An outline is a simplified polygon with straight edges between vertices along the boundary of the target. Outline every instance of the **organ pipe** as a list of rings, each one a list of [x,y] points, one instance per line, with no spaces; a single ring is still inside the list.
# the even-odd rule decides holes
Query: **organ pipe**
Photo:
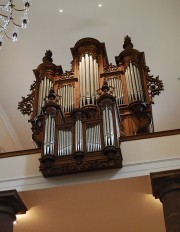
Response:
[[[122,87],[122,83],[121,79],[117,78],[116,78],[112,77],[114,78],[109,78],[108,80],[108,84],[109,88],[110,86],[114,88],[113,95],[116,99],[117,104],[119,105],[124,104],[123,91]]]
[[[141,97],[140,88],[138,79],[137,74],[136,66],[134,64],[133,66],[134,76],[136,85],[137,93],[138,100],[142,100]]]
[[[89,106],[90,102],[90,83],[89,68],[89,57],[87,53],[85,56],[85,70],[86,84],[86,95],[87,103]]]
[[[41,80],[39,88],[38,106],[38,110],[37,115],[41,114],[41,110],[44,105],[44,101],[45,101],[48,95],[49,91],[53,86],[53,84],[51,80],[45,77],[45,78]]]
[[[125,73],[126,77],[126,79],[128,94],[129,102],[139,100],[145,101],[144,100],[142,86],[140,75],[138,68],[134,65],[133,66],[131,62],[130,64],[127,68]]]
[[[137,67],[136,70],[138,79],[139,87],[140,97],[141,95],[141,100],[144,100],[142,86],[141,79],[140,75],[139,70]]]
[[[95,94],[94,82],[95,82],[93,74],[93,59],[91,55],[90,56],[90,77],[91,91],[92,104],[96,103],[94,102]]]
[[[52,155],[54,151],[55,134],[55,122],[54,118],[50,115],[48,115],[46,119],[45,129],[44,138],[44,154],[47,155]]]
[[[58,132],[58,156],[61,156],[68,155],[72,154],[72,132],[70,131],[68,131],[60,129]]]
[[[100,124],[96,125],[92,127],[88,127],[86,131],[86,140],[87,152],[91,152],[100,150],[101,148],[101,140],[100,129],[100,125],[98,125]]]
[[[113,122],[112,111],[109,107],[106,106],[103,110],[102,113],[103,111],[103,122],[104,136],[104,140],[105,146],[114,146],[115,143],[114,132]]]
[[[65,85],[61,87],[58,90],[58,94],[60,97],[59,102],[59,106],[60,104],[63,110],[63,112],[72,112],[72,111],[74,108],[74,89],[73,85]]]
[[[96,91],[99,87],[98,74],[98,65],[96,61],[91,55],[85,54],[85,56],[82,56],[81,60],[79,63],[79,79],[80,85],[79,83],[80,89],[80,106],[88,105],[91,104],[95,104],[95,99]]]
[[[75,147],[76,151],[82,151],[83,149],[83,138],[82,134],[83,136],[82,129],[82,121],[78,119],[76,122],[75,127],[75,141],[76,145]]]
[[[86,97],[86,86],[85,71],[85,59],[86,58],[82,57],[82,73],[83,87],[82,91],[83,93],[83,105],[85,105]]]
[[[109,119],[110,131],[111,145],[114,145],[114,131],[113,124],[112,113],[111,109],[108,109],[108,115]]]

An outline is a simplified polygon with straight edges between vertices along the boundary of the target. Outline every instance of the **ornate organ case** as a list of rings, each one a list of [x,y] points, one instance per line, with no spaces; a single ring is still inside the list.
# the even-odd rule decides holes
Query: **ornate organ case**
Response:
[[[71,50],[73,58],[71,70],[63,73],[61,66],[57,66],[53,63],[51,51],[46,51],[43,61],[34,72],[36,80],[31,87],[31,93],[19,103],[18,107],[22,113],[30,115],[30,121],[32,125],[32,137],[37,146],[41,147],[42,153],[40,160],[40,170],[45,177],[75,173],[79,172],[122,167],[122,158],[119,140],[120,136],[128,136],[143,133],[153,132],[152,107],[152,97],[160,92],[163,88],[163,84],[159,79],[149,75],[149,69],[145,63],[144,53],[138,51],[133,48],[130,37],[126,36],[125,41],[123,46],[124,50],[116,58],[116,65],[109,64],[106,52],[105,44],[93,38],[86,38],[79,40]]]

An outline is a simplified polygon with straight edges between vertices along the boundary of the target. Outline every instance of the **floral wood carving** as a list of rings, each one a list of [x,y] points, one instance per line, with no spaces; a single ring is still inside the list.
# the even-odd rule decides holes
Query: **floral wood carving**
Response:
[[[59,176],[68,174],[79,173],[88,171],[99,170],[103,170],[111,168],[111,169],[116,168],[121,168],[122,166],[122,157],[121,155],[117,156],[117,154],[114,158],[110,159],[104,157],[100,159],[91,160],[73,163],[71,161],[71,157],[69,157],[69,162],[67,163],[62,163],[61,165],[57,165],[58,162],[61,162],[59,158],[52,156],[49,157],[45,156],[41,159],[40,171],[41,171],[44,177],[56,176],[58,175]],[[119,154],[121,153],[119,149],[117,149],[117,153]],[[46,158],[51,158],[47,161]]]
[[[147,85],[151,99],[156,95],[159,95],[164,88],[163,82],[160,79],[159,81],[159,77],[158,75],[155,79],[153,76],[154,75],[149,75],[148,73],[147,78]],[[146,72],[149,73],[150,71],[149,67],[147,66],[144,67]],[[152,103],[154,103],[153,100]]]
[[[105,73],[118,71],[118,66],[114,65],[111,63],[110,64],[104,67],[104,71]]]
[[[22,97],[22,102],[21,100],[18,104],[18,108],[24,116],[25,115],[27,114],[29,116],[33,111],[34,95],[35,90],[36,86],[36,82],[34,80],[34,82],[30,87],[30,89],[31,93],[26,96],[28,97]]]
[[[65,73],[64,73],[60,76],[60,80],[61,79],[65,80],[63,79],[69,79],[74,78],[74,73],[71,69],[70,71],[65,71]]]

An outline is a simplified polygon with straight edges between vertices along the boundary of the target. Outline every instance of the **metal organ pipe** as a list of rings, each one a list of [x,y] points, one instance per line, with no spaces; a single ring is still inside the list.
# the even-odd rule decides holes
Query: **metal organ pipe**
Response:
[[[65,85],[61,87],[58,90],[58,95],[60,96],[59,103],[61,106],[64,112],[71,112],[74,108],[74,89],[73,85]]]
[[[129,84],[130,96],[130,100],[133,101],[134,100],[133,95],[133,89],[132,82],[130,74],[129,65],[127,68],[127,72]]]
[[[48,119],[46,119],[45,129],[44,136],[44,155],[48,154],[47,153],[47,138],[48,124]]]
[[[41,108],[42,108],[44,104],[44,100],[45,100],[49,93],[50,88],[54,87],[53,86],[53,84],[51,80],[45,77],[46,78],[42,79],[39,87],[39,91],[38,104],[38,115],[41,114]]]
[[[137,91],[135,83],[135,78],[132,66],[132,64],[130,61],[129,72],[129,73],[131,77],[132,88],[133,94],[133,100],[138,100],[137,97]]]
[[[126,78],[127,89],[128,95],[128,99],[130,103],[131,100],[130,88],[129,81],[129,77],[127,71],[127,70],[126,68],[125,74]]]
[[[113,95],[116,99],[117,104],[119,105],[124,103],[123,94],[122,83],[121,79],[114,77],[109,79],[108,80],[108,86],[112,86],[114,88]]]
[[[74,100],[74,86],[72,84],[71,89],[71,112],[74,108],[75,103]]]
[[[52,155],[54,153],[54,149],[55,135],[55,120],[51,115],[47,115],[49,116],[46,119],[45,129],[44,136],[44,155]]]
[[[49,155],[50,152],[50,140],[51,126],[51,117],[49,114],[48,119],[48,125],[47,138],[47,151]]]
[[[90,145],[89,150],[90,151],[92,151],[92,128],[89,128],[89,147]]]
[[[120,136],[120,132],[119,119],[118,115],[117,110],[115,110],[115,114],[116,126],[117,138],[117,142],[118,140],[119,141]],[[119,142],[118,143],[118,146],[120,146]]]
[[[98,64],[96,60],[95,59],[96,63],[95,61],[96,73],[96,80],[97,86],[96,84],[97,88],[98,89],[99,89],[99,85],[98,76]]]
[[[92,127],[87,128],[86,133],[86,140],[87,152],[91,152],[100,150],[101,148],[101,140],[100,129],[100,125],[98,125],[100,124],[96,125]]]
[[[93,64],[94,78],[94,86],[96,91],[98,88],[97,76],[96,71],[97,71],[96,66],[96,59],[94,59]]]
[[[94,131],[94,142],[95,146],[94,144],[94,150],[97,150],[97,134],[98,136],[97,131],[97,124],[94,129],[95,133]]]
[[[139,74],[139,70],[136,66],[136,70],[139,84],[139,88],[141,99],[142,100],[144,100],[143,93],[142,85],[141,81],[140,72]]]
[[[108,109],[109,108],[105,107],[105,118],[106,122],[105,120],[106,124],[107,134],[108,145],[111,145],[110,140],[110,134],[109,121],[108,113]]]
[[[82,99],[83,94],[82,91],[83,85],[82,72],[82,62],[79,62],[79,79],[80,93],[80,107],[82,107],[82,101],[83,97]]]
[[[134,65],[131,64],[133,63],[130,63],[126,70],[125,74],[126,76],[126,80],[128,92],[128,98],[130,102],[133,101],[137,100],[141,100],[144,101],[142,86],[140,75],[138,68]]]
[[[75,139],[76,147],[75,145],[76,151],[82,151],[83,149],[83,140],[82,125],[82,121],[78,119],[76,122],[75,127]]]
[[[89,106],[90,102],[90,77],[89,62],[89,57],[87,53],[85,56],[85,69],[86,83],[86,95],[87,103]]]
[[[108,144],[107,138],[107,134],[106,121],[105,113],[105,109],[103,109],[103,123],[104,137],[104,142],[106,147]]]
[[[93,71],[93,60],[91,54],[89,58],[90,60],[90,80],[91,90],[91,94],[92,104],[94,104],[95,92],[94,84]]]
[[[80,143],[80,150],[83,150],[83,145],[82,141],[83,135],[82,126],[82,122],[83,121],[79,120],[79,133],[80,137],[79,135]]]
[[[93,59],[92,55],[85,54],[79,63],[79,77],[80,95],[80,107],[85,105],[94,104],[95,104],[95,99],[96,91],[99,87],[98,76],[98,65],[96,59]]]
[[[42,98],[42,94],[43,84],[43,79],[40,84],[39,92],[38,103],[38,116],[41,112]]]
[[[106,106],[103,110],[103,124],[104,134],[104,138],[105,146],[112,145],[114,145],[114,130],[113,125],[112,110],[110,109]]]
[[[72,132],[70,131],[68,131],[60,129],[58,132],[58,156],[63,156],[72,154]]]
[[[124,100],[123,89],[122,81],[120,79],[119,81],[120,91],[121,95],[120,96],[120,100],[119,104],[124,104]]]
[[[136,67],[137,66],[133,65],[134,74],[135,80],[136,85],[137,93],[138,100],[142,100],[141,97],[140,90],[139,81],[138,80]]]
[[[64,112],[67,112],[67,85],[64,85],[64,106],[63,104],[64,108]]]
[[[83,105],[87,104],[85,103],[86,99],[86,86],[85,71],[85,59],[86,58],[82,57],[82,73],[83,87],[82,91],[83,93]]]
[[[112,114],[112,110],[108,108],[108,112],[109,120],[110,131],[111,145],[114,145],[114,134],[113,121]]]
[[[55,122],[54,118],[52,118],[51,123],[51,143],[50,147],[51,145],[51,149],[52,155],[54,153],[54,149],[55,135]]]

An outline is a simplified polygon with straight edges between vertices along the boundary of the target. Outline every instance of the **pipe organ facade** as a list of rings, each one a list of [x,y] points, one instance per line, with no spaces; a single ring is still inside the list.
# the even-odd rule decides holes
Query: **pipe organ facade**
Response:
[[[30,88],[31,92],[27,97],[22,99],[18,106],[22,113],[30,115],[30,121],[32,125],[32,137],[37,146],[42,148],[42,156],[40,160],[40,170],[45,177],[75,173],[79,172],[122,167],[122,157],[120,147],[120,137],[152,132],[153,131],[152,108],[152,98],[163,90],[163,86],[162,81],[149,75],[149,69],[145,63],[144,53],[138,51],[134,49],[129,36],[126,36],[123,47],[125,49],[115,58],[116,65],[109,64],[105,46],[106,45],[93,38],[86,38],[79,40],[71,50],[73,59],[72,63],[72,67],[70,71],[63,72],[62,67],[58,66],[53,63],[51,50],[46,51],[43,61],[34,71],[36,80]]]
[[[98,66],[97,60],[92,57],[92,55],[88,55],[87,53],[83,56],[82,56],[80,61],[79,62],[79,76],[80,98],[80,102],[79,106],[81,107],[87,105],[92,104],[94,105],[96,101],[96,92],[99,88],[99,82],[98,75],[99,77]]]

